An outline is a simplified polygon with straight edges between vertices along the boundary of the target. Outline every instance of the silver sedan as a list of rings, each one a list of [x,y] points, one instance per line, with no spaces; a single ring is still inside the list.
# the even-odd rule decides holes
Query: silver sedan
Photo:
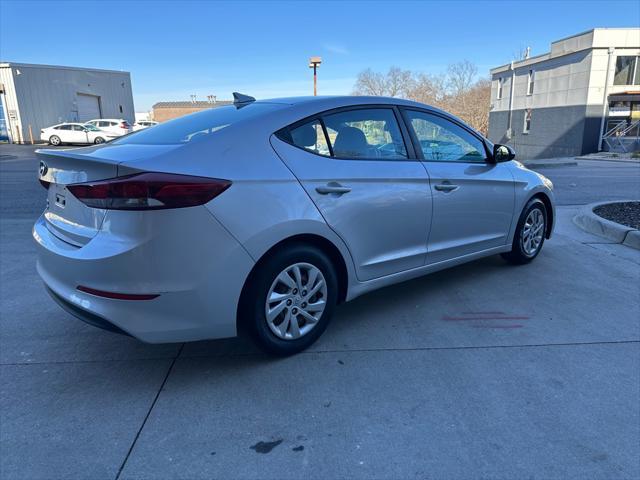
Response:
[[[47,208],[32,229],[39,248],[38,271],[53,299],[64,309],[88,323],[154,343],[224,338],[246,330],[264,350],[285,356],[310,346],[325,330],[337,304],[382,287],[490,255],[501,254],[509,263],[522,264],[533,261],[552,232],[555,214],[551,181],[516,162],[510,146],[494,145],[457,118],[427,105],[392,98],[366,97],[289,98],[260,101],[235,93],[235,104],[189,115],[121,138],[104,145],[70,150],[39,150],[40,181],[48,191]]]

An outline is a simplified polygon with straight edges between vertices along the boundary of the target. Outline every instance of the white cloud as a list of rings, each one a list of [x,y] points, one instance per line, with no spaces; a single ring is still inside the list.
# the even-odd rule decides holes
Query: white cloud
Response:
[[[329,52],[332,53],[342,55],[348,55],[349,51],[343,46],[335,44],[323,44],[323,48]]]

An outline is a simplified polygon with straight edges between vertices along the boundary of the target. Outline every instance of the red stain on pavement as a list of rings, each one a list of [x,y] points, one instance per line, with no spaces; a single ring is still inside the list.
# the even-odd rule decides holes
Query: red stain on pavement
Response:
[[[516,329],[521,328],[525,325],[518,323],[510,323],[514,321],[530,320],[530,317],[526,315],[513,315],[495,311],[493,312],[463,312],[457,316],[444,315],[441,320],[449,322],[470,321],[489,322],[487,323],[474,324],[472,328],[501,329]],[[503,323],[495,323],[497,322],[505,322]]]
[[[513,324],[509,325],[473,325],[474,328],[491,328],[506,329],[521,328],[525,325],[517,324]]]
[[[461,312],[462,315],[504,315],[504,312]]]
[[[462,321],[485,320],[527,320],[531,317],[525,316],[470,316],[456,317],[444,316],[441,320],[448,321]]]

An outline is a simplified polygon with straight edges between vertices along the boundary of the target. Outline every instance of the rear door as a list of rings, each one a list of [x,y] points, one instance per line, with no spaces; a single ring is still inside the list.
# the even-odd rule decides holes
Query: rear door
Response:
[[[430,177],[433,202],[433,217],[428,245],[427,264],[435,263],[506,245],[514,211],[515,194],[514,179],[507,164],[490,162],[482,139],[463,126],[441,115],[419,110],[403,109],[406,121],[420,149],[419,153]]]
[[[369,106],[364,108],[340,109],[296,124],[272,137],[272,144],[279,155],[297,177],[329,225],[347,244],[355,263],[359,280],[368,280],[422,266],[426,258],[428,228],[431,218],[431,197],[428,177],[424,168],[415,158],[404,127],[398,121],[399,111],[389,106]]]

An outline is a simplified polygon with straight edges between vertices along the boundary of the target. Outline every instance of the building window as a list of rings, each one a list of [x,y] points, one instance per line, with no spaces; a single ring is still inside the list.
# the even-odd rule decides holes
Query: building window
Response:
[[[527,88],[527,95],[532,95],[534,90],[534,82],[535,72],[532,68],[528,73]]]
[[[497,84],[497,94],[496,99],[502,99],[503,93],[503,88],[504,78],[499,78]]]
[[[531,122],[531,117],[532,109],[527,109],[525,110],[524,121],[523,132],[524,134],[528,134],[530,130]]]
[[[620,56],[616,58],[616,62],[614,80],[614,85],[640,85],[640,61],[638,56]]]

